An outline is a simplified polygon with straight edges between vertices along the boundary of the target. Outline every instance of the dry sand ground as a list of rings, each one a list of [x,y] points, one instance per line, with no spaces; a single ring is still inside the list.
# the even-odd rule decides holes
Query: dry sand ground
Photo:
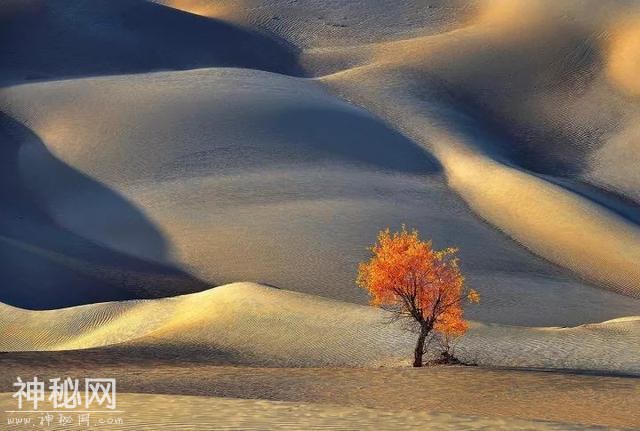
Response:
[[[170,395],[120,394],[120,403],[129,409],[123,413],[111,414],[94,413],[89,417],[93,428],[113,431],[140,430],[157,430],[159,426],[167,430],[291,430],[309,429],[314,430],[383,430],[426,430],[435,431],[482,430],[509,431],[517,429],[522,431],[583,430],[612,430],[617,428],[503,418],[492,418],[423,412],[387,410],[327,404],[315,404],[292,402]],[[59,425],[57,416],[53,415],[54,421],[46,429],[59,430],[69,429],[72,425]],[[37,424],[41,416],[24,414],[10,414],[11,417],[29,418]],[[9,394],[0,394],[0,406],[12,406]],[[33,429],[33,424],[11,425],[10,430]],[[75,422],[79,415],[66,413]]]
[[[518,429],[527,421],[551,421],[565,424],[552,429],[579,429],[595,426],[637,429],[640,425],[640,386],[638,379],[543,372],[483,369],[474,367],[438,367],[418,370],[409,368],[268,368],[213,366],[201,363],[154,360],[110,355],[100,351],[78,352],[57,353],[11,353],[1,356],[0,391],[11,392],[15,376],[37,375],[45,379],[62,376],[85,377],[116,377],[118,384],[118,409],[125,410],[125,424],[152,422],[185,427],[198,426],[198,418],[210,426],[231,427],[240,423],[272,422],[271,429],[294,422],[309,423],[313,429],[321,429],[322,424],[333,428],[359,429],[358,416],[368,427],[377,418],[381,420],[380,429],[394,429],[400,425],[409,428],[422,419],[425,430],[432,426],[448,426],[452,429],[496,429]],[[280,405],[253,401],[235,405],[232,400],[218,400],[219,397],[309,404],[306,420],[297,415],[287,416]],[[164,405],[156,405],[154,396],[127,397],[129,393],[167,394],[172,401]],[[0,410],[10,410],[4,406],[15,406],[15,401],[2,394],[0,398]],[[209,411],[218,407],[229,407],[231,411]],[[533,429],[547,429],[542,425],[528,425]],[[408,388],[415,388],[408,403]],[[194,396],[187,400],[179,395]],[[477,419],[463,419],[470,415]]]
[[[0,78],[0,301],[17,307],[47,309],[109,301],[117,302],[41,312],[0,305],[0,350],[95,349],[77,352],[2,354],[2,381],[41,369],[43,358],[58,365],[60,375],[89,368],[75,354],[122,378],[128,391],[159,392],[159,386],[187,373],[198,395],[267,398],[299,402],[342,402],[346,409],[249,401],[173,397],[183,408],[235,406],[239,417],[224,419],[244,426],[259,411],[278,422],[284,414],[315,415],[316,427],[344,415],[359,424],[384,423],[387,413],[415,380],[454,391],[463,402],[417,393],[427,409],[463,415],[491,416],[475,426],[517,428],[530,425],[495,422],[495,416],[639,428],[638,379],[459,369],[412,374],[413,370],[211,368],[204,363],[282,366],[376,365],[401,363],[412,343],[411,336],[379,321],[384,314],[363,306],[367,296],[353,285],[355,268],[380,227],[417,226],[439,246],[458,245],[468,283],[484,297],[466,316],[478,321],[458,348],[462,357],[488,365],[571,369],[639,374],[639,319],[640,309],[640,203],[638,70],[640,9],[633,1],[569,0],[404,1],[170,0],[154,2],[139,0],[6,0],[1,4]],[[468,419],[420,414],[409,417],[397,412],[407,424],[426,419],[454,430]],[[146,411],[137,424],[149,421],[159,401],[152,396],[124,395]],[[246,278],[313,295],[309,296],[247,284],[208,288]],[[118,357],[129,360],[121,375],[110,364]],[[194,292],[202,293],[162,300],[122,302]]]

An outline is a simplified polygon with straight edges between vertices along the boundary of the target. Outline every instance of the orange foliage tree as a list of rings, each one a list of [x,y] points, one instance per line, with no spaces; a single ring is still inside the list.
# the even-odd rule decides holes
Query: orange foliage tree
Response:
[[[479,295],[475,290],[465,290],[464,279],[458,266],[457,249],[434,250],[430,241],[422,241],[417,230],[409,231],[403,226],[402,231],[392,233],[387,229],[379,232],[376,244],[370,248],[372,255],[368,261],[360,264],[358,273],[357,284],[368,291],[371,296],[371,304],[392,311],[398,317],[405,317],[414,322],[419,334],[415,348],[413,366],[422,367],[426,338],[434,331],[440,334],[448,340],[459,337],[467,331],[468,326],[463,317],[462,301],[465,297],[471,302],[479,303]]]

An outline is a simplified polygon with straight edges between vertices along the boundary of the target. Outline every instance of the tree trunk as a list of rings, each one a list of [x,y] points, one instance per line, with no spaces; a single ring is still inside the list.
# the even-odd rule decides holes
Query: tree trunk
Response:
[[[419,335],[418,341],[417,341],[414,353],[414,360],[413,367],[423,367],[423,360],[425,344],[426,338],[429,332],[429,328],[425,326],[421,326],[421,329]]]

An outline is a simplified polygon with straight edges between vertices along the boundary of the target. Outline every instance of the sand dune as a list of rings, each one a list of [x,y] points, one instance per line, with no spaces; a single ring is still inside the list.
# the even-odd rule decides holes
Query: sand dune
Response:
[[[412,344],[412,335],[399,333],[397,327],[385,325],[385,315],[372,308],[334,301],[247,283],[234,283],[191,295],[155,300],[117,302],[82,306],[65,309],[45,311],[30,311],[5,308],[2,313],[2,342],[0,349],[5,351],[40,350],[62,350],[101,347],[128,342],[131,350],[148,346],[154,349],[164,349],[192,354],[200,350],[199,357],[208,352],[213,360],[219,355],[231,355],[234,361],[263,363],[311,365],[323,364],[372,363],[402,356],[404,348]],[[368,329],[362,322],[373,323]]]
[[[612,87],[607,76],[607,66],[596,57],[607,45],[597,39],[608,23],[600,7],[570,23],[565,16],[571,8],[583,7],[587,2],[521,2],[507,1],[488,2],[475,19],[451,32],[367,45],[352,50],[369,51],[369,58],[356,67],[329,75],[322,80],[344,95],[387,119],[433,152],[444,167],[450,186],[464,198],[478,214],[538,254],[616,291],[638,297],[640,275],[637,263],[640,257],[637,191],[634,154],[638,104]],[[558,188],[555,178],[577,178],[593,185],[591,189],[577,189],[569,182]],[[331,58],[331,51],[325,50],[317,55]]]
[[[633,87],[636,8],[631,2],[515,0],[417,2],[413,1],[329,2],[317,0],[296,4],[283,0],[205,1],[201,0],[93,2],[6,1],[0,8],[5,36],[0,44],[0,53],[9,66],[0,73],[1,142],[0,204],[10,209],[0,214],[0,254],[5,285],[0,294],[4,302],[28,308],[51,308],[109,300],[156,297],[201,290],[210,285],[248,279],[360,304],[367,297],[353,285],[355,266],[381,226],[415,225],[438,246],[458,245],[468,282],[487,299],[468,316],[481,321],[532,326],[571,325],[639,314],[640,302],[610,292],[639,296],[640,218],[636,149],[640,111]]]
[[[3,305],[0,323],[0,351],[62,350],[96,348],[112,349],[119,354],[136,354],[237,364],[280,366],[361,366],[406,364],[412,350],[414,335],[403,330],[398,323],[390,324],[386,313],[376,309],[248,283],[234,283],[198,293],[166,299],[105,303],[48,311],[27,311]],[[640,353],[640,317],[629,317],[601,323],[585,325],[573,328],[528,328],[474,323],[470,332],[457,346],[457,352],[464,359],[491,366],[588,370],[640,374],[637,358]]]
[[[209,66],[239,67],[275,71],[290,74],[301,74],[295,51],[268,35],[221,20],[199,16],[159,4],[142,0],[99,0],[88,3],[76,0],[9,0],[2,3],[0,14],[3,36],[0,42],[0,54],[9,66],[0,73],[0,81],[13,82],[128,73],[136,73],[163,69],[180,70]]]
[[[470,315],[483,321],[530,325],[575,325],[588,320],[604,320],[637,312],[638,304],[595,289],[537,258],[480,222],[446,186],[436,159],[368,113],[336,99],[314,82],[261,72],[220,68],[178,72],[59,81],[7,87],[0,92],[3,108],[10,117],[20,186],[48,221],[35,219],[31,205],[20,211],[23,218],[7,225],[11,236],[50,224],[62,237],[74,235],[120,257],[118,261],[108,256],[91,254],[94,261],[114,270],[131,258],[168,269],[139,268],[135,261],[118,272],[104,271],[101,283],[117,287],[96,288],[106,300],[156,297],[209,285],[249,278],[293,290],[363,303],[367,296],[354,286],[355,268],[380,227],[405,223],[419,228],[439,245],[459,245],[469,283],[486,295],[487,303]],[[14,305],[40,308],[68,306],[92,301],[74,293],[74,280],[53,278],[45,291],[37,294],[40,277],[27,278],[17,271],[2,299]],[[63,268],[73,276],[85,267],[77,261]],[[534,311],[530,303],[544,304],[545,312]],[[530,298],[528,304],[517,300],[524,291]]]

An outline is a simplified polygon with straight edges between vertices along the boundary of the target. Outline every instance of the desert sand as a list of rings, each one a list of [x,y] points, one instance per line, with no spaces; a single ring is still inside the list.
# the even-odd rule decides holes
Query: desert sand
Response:
[[[468,313],[480,321],[532,326],[573,325],[638,314],[639,302],[606,293],[602,287],[637,297],[638,264],[637,180],[631,156],[637,108],[618,78],[625,66],[599,65],[591,51],[600,50],[616,63],[628,44],[631,6],[619,3],[591,8],[589,2],[442,2],[426,8],[409,1],[390,8],[385,0],[336,8],[321,1],[298,6],[278,1],[180,1],[161,4],[132,0],[84,7],[73,2],[11,1],[2,8],[9,23],[3,49],[12,66],[0,75],[4,165],[1,246],[8,262],[1,301],[17,306],[42,309],[113,300],[161,297],[246,279],[342,300],[365,304],[365,293],[353,288],[354,268],[379,228],[405,223],[418,228],[438,246],[459,246],[469,284],[486,295],[485,305]],[[585,45],[591,34],[616,27],[621,35]],[[38,23],[39,30],[56,29],[54,38],[25,33],[24,23]],[[206,36],[233,41],[230,46],[203,45]],[[580,18],[565,23],[568,11],[580,10]],[[499,76],[518,76],[506,89]],[[28,41],[15,51],[9,42],[15,39]],[[589,110],[595,102],[607,110]],[[104,44],[116,36],[120,44]]]
[[[400,322],[391,323],[392,314],[382,310],[249,283],[234,283],[198,293],[164,299],[113,302],[46,311],[29,311],[3,305],[0,323],[0,352],[73,350],[103,347],[129,357],[148,355],[161,358],[192,359],[223,364],[238,364],[260,366],[407,366],[416,338]],[[471,329],[457,344],[456,353],[464,361],[486,366],[596,371],[640,376],[640,317],[628,317],[600,323],[568,328],[529,328],[472,322]]]
[[[372,430],[386,429],[405,430],[426,429],[436,431],[461,430],[515,430],[530,431],[575,430],[594,431],[614,428],[543,421],[536,421],[507,418],[491,418],[438,413],[385,410],[359,407],[348,407],[329,404],[224,398],[171,395],[123,394],[120,402],[130,410],[120,414],[93,414],[91,419],[94,426],[116,431],[135,430],[156,430],[161,422],[166,430],[185,429],[182,424],[189,423],[189,430],[211,430],[212,424],[225,424],[214,429],[237,430],[263,430],[267,429],[298,430],[302,427],[306,429],[341,430],[347,429]],[[11,407],[10,394],[0,394],[0,407]],[[48,429],[57,430],[68,429],[71,425],[61,425],[54,420]],[[170,416],[171,422],[163,423]],[[78,416],[72,414],[73,421]]]
[[[456,344],[455,351],[459,358],[480,367],[435,367],[430,370],[408,368],[415,338],[398,322],[391,322],[389,313],[369,307],[251,283],[234,283],[197,293],[163,299],[120,301],[41,311],[25,310],[2,304],[0,312],[0,377],[0,389],[9,390],[17,376],[39,375],[40,380],[60,376],[110,376],[118,380],[120,406],[125,409],[123,429],[151,427],[167,420],[176,426],[221,426],[213,429],[280,428],[306,423],[313,429],[328,427],[340,428],[413,427],[423,421],[436,429],[471,429],[483,426],[493,429],[595,429],[599,426],[629,428],[640,425],[638,412],[640,318],[632,317],[569,328],[547,327],[530,328],[472,322],[470,331]],[[407,389],[417,384],[430,390],[417,390],[411,403],[406,404]],[[162,399],[137,393],[166,395],[171,407],[161,406]],[[231,409],[214,413],[208,409]],[[8,393],[4,404],[11,405]],[[241,402],[232,398],[255,400]]]
[[[9,392],[16,375],[23,376],[37,375],[42,379],[64,376],[84,377],[107,376],[117,378],[118,392],[118,410],[124,410],[125,425],[147,421],[188,428],[199,424],[184,417],[182,410],[187,409],[214,429],[225,429],[241,419],[246,423],[268,419],[275,426],[291,426],[291,419],[285,415],[267,413],[271,407],[278,407],[278,403],[239,404],[236,417],[206,416],[213,414],[229,415],[235,412],[202,412],[206,397],[272,401],[308,405],[327,413],[339,406],[336,412],[355,413],[367,409],[373,417],[378,417],[371,409],[389,416],[385,428],[394,428],[393,416],[398,415],[395,427],[425,418],[425,412],[434,415],[423,427],[438,424],[437,416],[465,416],[469,422],[463,428],[488,422],[494,426],[525,421],[562,422],[560,429],[581,429],[592,426],[637,429],[640,424],[638,388],[637,379],[587,374],[513,370],[478,367],[432,367],[421,369],[402,367],[381,368],[361,367],[288,368],[284,367],[224,366],[192,357],[179,359],[140,354],[133,356],[111,353],[106,348],[58,352],[23,352],[0,355],[0,386]],[[157,405],[154,396],[129,397],[129,394],[168,395],[165,400],[176,399],[176,405]],[[334,414],[325,419],[318,418],[323,424],[351,428],[357,428],[355,422],[349,427]],[[407,404],[407,389],[412,387],[429,388],[412,392],[412,402]],[[0,407],[16,405],[1,394]],[[249,409],[253,406],[263,405],[265,410]],[[317,424],[310,423],[313,430],[321,427]],[[154,414],[160,409],[164,411],[163,415]],[[186,407],[193,402],[194,409]],[[219,401],[211,400],[212,406]]]
[[[482,304],[465,309],[472,328],[455,349],[463,360],[481,365],[470,372],[457,367],[441,387],[457,387],[461,393],[488,376],[497,377],[499,391],[526,380],[539,394],[562,398],[565,412],[520,388],[523,399],[491,403],[493,410],[458,405],[440,416],[447,403],[423,404],[426,410],[406,416],[388,405],[370,405],[360,399],[337,408],[328,396],[312,399],[303,392],[269,401],[243,401],[283,390],[276,370],[262,381],[264,393],[170,391],[176,405],[237,409],[238,417],[206,416],[201,424],[219,420],[246,427],[288,426],[287,413],[315,428],[343,417],[351,427],[383,423],[391,410],[408,424],[427,421],[446,430],[462,427],[556,429],[600,426],[639,427],[639,417],[623,413],[637,408],[640,361],[640,91],[640,6],[627,0],[371,0],[367,2],[263,0],[5,0],[0,7],[0,278],[0,332],[1,392],[8,392],[20,359],[31,363],[22,371],[33,372],[41,360],[57,361],[58,370],[73,370],[79,357],[105,366],[126,357],[141,374],[159,360],[168,374],[200,367],[202,379],[241,366],[246,378],[264,367],[339,367],[308,370],[313,386],[356,367],[369,374],[385,365],[390,380],[402,373],[415,339],[381,312],[368,306],[366,293],[354,285],[357,267],[380,228],[416,227],[438,247],[458,246],[467,285],[480,292]],[[150,374],[127,387],[128,399],[149,413],[135,419],[136,429],[151,428],[160,377]],[[576,389],[586,401],[574,404],[562,385]],[[553,370],[553,374],[515,373],[502,368]],[[382,400],[397,388],[375,392]],[[481,391],[467,405],[480,406]],[[425,374],[425,386],[436,378]]]

